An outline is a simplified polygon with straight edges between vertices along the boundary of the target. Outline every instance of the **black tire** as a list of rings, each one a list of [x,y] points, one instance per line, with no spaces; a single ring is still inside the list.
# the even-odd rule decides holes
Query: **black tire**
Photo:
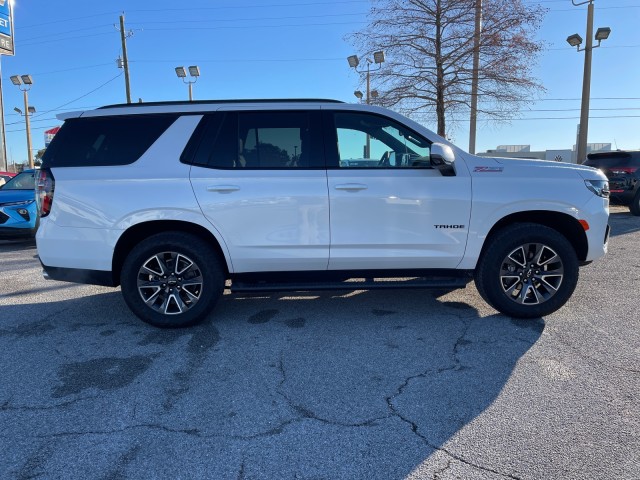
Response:
[[[497,310],[506,315],[517,318],[538,318],[549,314],[561,308],[571,296],[577,284],[579,273],[579,265],[576,253],[569,241],[556,230],[542,225],[530,223],[520,223],[503,228],[490,237],[476,268],[475,275],[475,284],[482,298]]]
[[[640,187],[637,192],[629,206],[630,212],[632,215],[636,216],[640,216]]]
[[[142,320],[157,327],[173,328],[190,326],[202,321],[211,311],[223,293],[224,285],[224,274],[216,251],[204,240],[191,234],[180,232],[168,232],[151,236],[134,247],[126,258],[121,271],[121,290],[128,307]]]

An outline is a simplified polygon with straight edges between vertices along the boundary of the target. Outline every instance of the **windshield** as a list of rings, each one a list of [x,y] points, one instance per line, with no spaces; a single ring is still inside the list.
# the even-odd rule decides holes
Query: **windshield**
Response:
[[[14,177],[1,187],[2,190],[35,190],[35,172],[22,172]]]

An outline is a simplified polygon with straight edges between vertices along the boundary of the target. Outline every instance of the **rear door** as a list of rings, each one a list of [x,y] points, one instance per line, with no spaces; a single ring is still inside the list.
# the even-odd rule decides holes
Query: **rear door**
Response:
[[[469,176],[445,176],[438,170],[430,167],[430,141],[389,118],[369,113],[353,111],[324,112],[331,221],[331,245],[329,270],[365,269],[455,268],[463,257],[466,245],[471,206],[471,181]]]
[[[308,110],[219,112],[205,116],[200,126],[196,131],[197,145],[190,145],[193,166],[190,175],[195,194],[205,216],[222,237],[229,251],[234,272],[326,270],[329,256],[329,206],[325,165],[322,147],[319,109]]]

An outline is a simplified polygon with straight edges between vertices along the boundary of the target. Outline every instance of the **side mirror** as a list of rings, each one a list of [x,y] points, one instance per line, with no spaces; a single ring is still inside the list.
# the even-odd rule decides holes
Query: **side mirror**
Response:
[[[455,156],[450,146],[444,144],[438,143],[433,143],[431,146],[430,155],[431,165],[435,167],[446,166],[452,165],[455,160]]]

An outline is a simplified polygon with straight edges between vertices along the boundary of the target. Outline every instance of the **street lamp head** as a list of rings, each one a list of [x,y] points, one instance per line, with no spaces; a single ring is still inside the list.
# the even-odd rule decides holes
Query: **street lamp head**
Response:
[[[199,77],[200,75],[200,71],[198,66],[196,65],[194,66],[190,66],[188,67],[189,73],[192,77]]]
[[[22,115],[22,110],[17,107],[14,107],[14,112],[15,110],[18,114]]]
[[[601,27],[599,28],[598,28],[594,38],[598,41],[606,40],[609,36],[612,30],[608,27]]]
[[[20,77],[21,76],[15,75],[11,76],[10,75],[10,79],[13,84],[18,86],[21,85],[22,85],[22,81]]]
[[[571,47],[578,47],[582,42],[582,37],[578,34],[574,34],[567,37],[567,41]]]
[[[355,91],[354,94],[356,97],[357,98],[360,100],[363,98],[363,93],[360,91]]]
[[[32,75],[22,75],[20,76],[23,83],[27,85],[31,85],[33,84],[33,80],[31,76]]]
[[[355,68],[359,65],[359,60],[357,55],[352,55],[348,57],[347,58],[348,62],[350,67]]]
[[[374,57],[374,61],[376,64],[380,64],[384,62],[385,60],[385,58],[384,51],[376,51],[378,52],[374,52],[373,57]]]
[[[28,106],[28,112],[29,114],[33,114],[37,112],[36,111],[35,107],[31,106]]]
[[[176,75],[180,78],[184,78],[187,76],[185,68],[182,66],[175,68]]]

